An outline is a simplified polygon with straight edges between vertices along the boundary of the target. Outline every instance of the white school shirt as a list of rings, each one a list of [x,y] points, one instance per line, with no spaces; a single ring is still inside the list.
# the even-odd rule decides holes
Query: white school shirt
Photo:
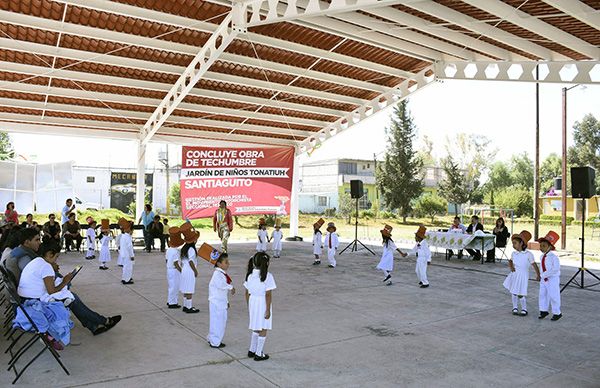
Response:
[[[427,262],[431,262],[431,253],[430,249],[426,240],[422,240],[420,243],[416,243],[414,247],[410,251],[409,253],[414,255],[419,259],[426,259]]]
[[[554,251],[549,251],[545,256],[546,256],[544,261],[544,257],[544,253],[540,260],[541,279],[543,280],[547,278],[560,277],[560,262],[558,257]],[[541,266],[543,262],[544,266]],[[545,267],[545,271],[542,269]]]
[[[338,236],[336,232],[330,233],[328,232],[325,237],[324,244],[325,246],[329,251],[330,247],[330,239],[331,241],[331,249],[337,249],[339,245],[339,240]]]
[[[33,298],[38,299],[48,293],[43,279],[47,277],[55,277],[55,272],[51,264],[47,262],[41,257],[37,257],[26,265],[23,270],[19,281],[18,292],[19,295],[26,298]]]
[[[181,257],[181,253],[179,249],[173,247],[169,247],[166,252],[166,266],[167,270],[172,269],[176,269],[174,265],[175,262],[179,261]]]
[[[134,254],[134,250],[133,246],[132,237],[129,233],[124,233],[120,235],[120,239],[119,241],[120,245],[119,250],[119,255],[123,257],[124,258],[130,258],[135,256]]]
[[[283,236],[283,234],[281,230],[277,231],[278,230],[273,230],[271,237],[271,238],[273,241],[273,249],[276,250],[281,250],[282,244],[281,244]]]
[[[246,289],[247,289],[249,294],[254,297],[258,297],[265,296],[267,291],[270,291],[276,289],[276,284],[274,278],[270,272],[267,273],[267,277],[263,283],[260,279],[260,269],[253,269],[252,274],[248,276],[247,280],[243,284]]]
[[[233,285],[227,283],[227,278],[224,271],[220,268],[215,268],[211,279],[209,285],[209,290],[208,301],[222,308],[226,308],[228,303],[228,294],[229,290],[233,289]]]
[[[91,238],[91,243],[89,244],[94,244],[89,247],[90,249],[95,246],[95,242],[96,236],[95,229],[91,227],[90,226],[87,230],[86,235],[88,239],[88,242]]]
[[[266,230],[261,230],[258,230],[257,235],[259,239],[261,244],[265,244],[267,243],[268,233]]]
[[[109,235],[102,235],[100,242],[101,242],[101,247],[104,248],[108,249],[109,248],[110,240],[111,242],[113,238]]]
[[[317,246],[321,247],[322,245],[322,233],[319,231],[317,231],[317,232],[313,234],[313,240],[312,242],[313,246]]]

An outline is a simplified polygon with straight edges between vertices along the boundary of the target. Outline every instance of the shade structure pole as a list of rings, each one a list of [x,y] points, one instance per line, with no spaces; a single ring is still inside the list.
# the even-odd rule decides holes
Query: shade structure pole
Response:
[[[540,105],[539,84],[537,81],[535,86],[536,96],[536,117],[535,140],[535,157],[534,180],[534,230],[534,237],[537,241],[539,237],[539,230],[540,208],[539,204],[540,186]],[[536,71],[536,80],[539,79],[539,66],[536,66],[535,73]]]
[[[562,171],[561,196],[561,249],[566,249],[566,240],[567,230],[566,226],[567,208],[567,88],[563,88],[562,91],[562,159],[561,163]]]
[[[299,212],[299,206],[298,202],[299,198],[300,183],[299,168],[299,151],[298,147],[295,147],[295,153],[293,169],[292,191],[291,195],[290,214],[290,225],[289,236],[294,237],[298,236]]]
[[[144,209],[145,203],[145,162],[146,146],[141,140],[137,142],[138,151],[137,154],[137,163],[136,186],[136,221],[140,218]]]

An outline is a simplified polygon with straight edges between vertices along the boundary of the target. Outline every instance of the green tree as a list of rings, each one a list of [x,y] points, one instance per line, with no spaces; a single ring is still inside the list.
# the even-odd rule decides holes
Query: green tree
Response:
[[[526,153],[522,153],[517,155],[513,155],[510,162],[511,167],[510,172],[512,179],[512,184],[528,189],[533,189],[534,174],[534,170],[533,161],[528,157]]]
[[[444,179],[440,183],[439,190],[441,197],[445,199],[450,203],[455,205],[455,215],[458,215],[458,206],[469,201],[471,191],[466,183],[465,173],[459,167],[450,154],[448,157],[444,159],[442,164],[445,175]]]
[[[407,100],[403,100],[395,107],[390,125],[386,130],[388,141],[384,162],[378,164],[376,175],[377,186],[386,206],[390,209],[397,209],[404,222],[412,210],[411,202],[420,196],[423,190],[422,161],[413,149],[413,142],[417,131],[407,106]]]
[[[569,148],[568,157],[568,161],[570,165],[575,167],[584,166],[592,166],[596,171],[600,172],[600,122],[591,114],[587,114],[581,122],[576,122],[573,127],[573,132],[574,146]],[[596,179],[597,189],[600,189],[600,179]]]
[[[498,150],[492,147],[492,141],[485,136],[479,135],[461,133],[452,138],[446,138],[446,148],[448,155],[452,155],[453,160],[464,173],[466,181],[472,186],[472,190],[478,189],[481,179],[488,171],[493,160],[494,160]]]
[[[445,214],[447,207],[447,201],[435,194],[424,194],[420,197],[419,197],[415,203],[415,212],[420,216],[430,216],[432,224],[436,215]]]
[[[169,200],[170,204],[176,206],[179,211],[181,212],[181,204],[180,187],[180,183],[175,183],[177,184],[172,185],[169,191]]]
[[[347,220],[347,223],[350,224],[351,222],[351,218],[355,215],[356,209],[355,200],[352,199],[350,193],[345,192],[339,196],[339,207],[337,210],[337,214]]]
[[[424,135],[422,139],[423,143],[423,147],[418,151],[419,156],[422,161],[424,166],[428,166],[433,167],[437,166],[437,162],[433,155],[433,141],[428,136]]]
[[[8,134],[4,132],[0,132],[0,160],[4,160],[12,158],[14,155],[14,151],[11,140]]]
[[[485,190],[487,195],[489,195],[489,203],[494,205],[495,203],[494,193],[503,188],[511,186],[513,183],[511,175],[509,166],[505,163],[501,161],[498,161],[491,165],[487,183],[485,185]]]
[[[540,194],[543,194],[549,191],[554,185],[554,178],[562,176],[562,158],[558,155],[556,153],[552,153],[543,161],[540,167]],[[555,187],[556,190],[561,190],[561,187]]]
[[[533,195],[532,190],[519,186],[513,186],[502,189],[496,193],[496,204],[501,207],[507,209],[513,209],[516,216],[527,216],[531,217],[533,214]]]

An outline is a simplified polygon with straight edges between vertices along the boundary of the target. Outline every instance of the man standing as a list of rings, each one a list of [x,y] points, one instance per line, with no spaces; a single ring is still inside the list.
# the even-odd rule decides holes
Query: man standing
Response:
[[[144,211],[138,221],[138,224],[142,224],[144,227],[143,232],[145,244],[145,249],[148,253],[151,252],[151,247],[152,239],[150,233],[150,227],[154,220],[155,215],[152,210],[152,206],[146,203]]]
[[[66,200],[66,204],[63,208],[61,214],[61,225],[63,225],[68,221],[69,217],[70,214],[74,211],[75,207],[71,198],[70,198]]]
[[[471,223],[467,228],[466,233],[470,234],[474,234],[477,230],[483,231],[484,229],[483,225],[479,222],[479,218],[477,215],[473,215],[471,219]],[[474,261],[479,260],[481,260],[481,254],[482,254],[480,250],[467,249],[467,252],[472,256]]]
[[[60,246],[61,244],[61,226],[55,220],[55,215],[50,213],[49,220],[43,226],[43,242],[46,243],[53,241]]]
[[[150,226],[150,231],[149,231],[152,244],[157,237],[160,241],[161,252],[165,252],[165,239],[163,231],[164,231],[164,227],[162,223],[161,224],[161,219],[159,215],[156,215],[153,221]]]
[[[219,204],[219,208],[215,212],[213,219],[213,230],[218,233],[218,235],[222,242],[221,246],[221,250],[226,253],[227,251],[228,238],[233,230],[233,222],[232,218],[231,211],[227,208],[226,201],[222,200]]]

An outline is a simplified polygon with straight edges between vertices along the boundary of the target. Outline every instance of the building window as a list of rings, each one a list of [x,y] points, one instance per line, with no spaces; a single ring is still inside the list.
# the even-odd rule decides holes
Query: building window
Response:
[[[329,199],[325,196],[318,196],[317,199],[318,206],[323,207],[321,206],[325,206],[329,205],[326,203],[328,202],[327,199]]]
[[[95,183],[95,177],[93,176],[87,176],[86,180],[88,184],[89,183]]]
[[[356,163],[344,162],[340,162],[339,165],[339,174],[357,174],[357,165]]]
[[[370,163],[367,164],[367,169],[370,169]]]
[[[369,200],[368,195],[368,190],[369,189],[365,188],[362,190],[364,191],[364,195],[359,199],[359,208],[363,210],[365,210],[370,209],[372,204],[371,203]]]

